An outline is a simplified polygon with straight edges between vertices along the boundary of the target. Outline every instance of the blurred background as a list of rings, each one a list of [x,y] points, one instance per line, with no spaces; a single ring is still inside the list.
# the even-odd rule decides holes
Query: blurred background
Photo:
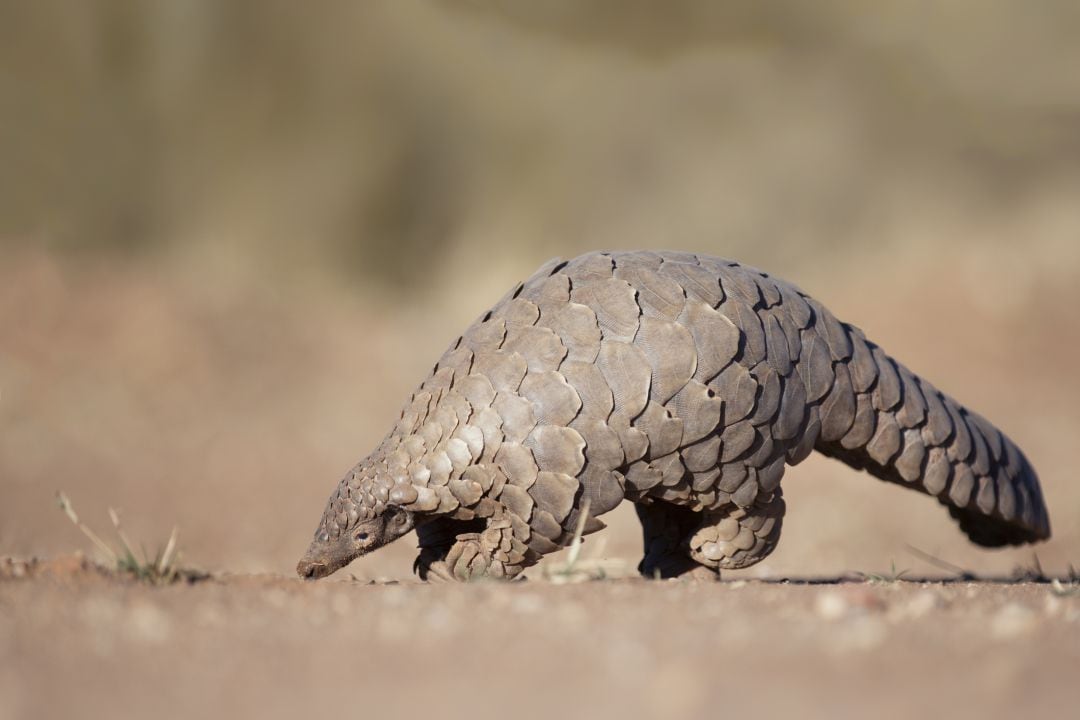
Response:
[[[54,505],[54,492],[65,490],[86,522],[104,531],[109,506],[120,508],[129,533],[154,550],[177,524],[187,563],[210,570],[291,573],[339,476],[379,441],[412,389],[451,340],[507,289],[549,257],[602,248],[670,248],[733,257],[796,282],[935,384],[996,422],[1024,448],[1042,476],[1056,537],[1038,548],[992,553],[971,548],[936,503],[818,458],[788,473],[789,516],[778,552],[743,575],[824,575],[895,568],[933,573],[907,544],[976,571],[1005,573],[1038,557],[1048,572],[1080,564],[1080,489],[1072,471],[1080,426],[1076,307],[1080,285],[1080,5],[1066,0],[1024,3],[746,2],[354,2],[0,1],[0,554],[49,555],[86,545]],[[636,563],[639,543],[632,512],[622,507],[584,553]],[[410,577],[412,540],[405,540],[349,568],[359,578]]]

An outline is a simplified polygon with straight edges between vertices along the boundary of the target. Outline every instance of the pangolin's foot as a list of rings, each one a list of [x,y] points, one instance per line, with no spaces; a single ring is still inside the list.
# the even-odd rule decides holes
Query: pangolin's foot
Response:
[[[690,556],[700,564],[711,568],[736,569],[748,567],[759,562],[772,552],[779,540],[785,505],[778,487],[773,494],[757,501],[749,507],[725,510],[719,513],[706,513],[699,526],[689,538]]]
[[[687,539],[700,524],[701,516],[687,509],[660,502],[637,504],[636,509],[643,528],[644,556],[637,569],[644,577],[652,579],[666,579],[675,578],[697,581],[714,581],[719,577],[716,566],[707,566],[691,556]]]

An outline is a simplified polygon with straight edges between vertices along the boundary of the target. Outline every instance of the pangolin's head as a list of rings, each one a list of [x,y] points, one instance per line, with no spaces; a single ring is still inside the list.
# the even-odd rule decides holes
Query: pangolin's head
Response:
[[[396,504],[391,504],[385,490],[381,492],[376,479],[354,470],[341,483],[330,499],[309,548],[297,565],[297,572],[303,578],[313,580],[327,576],[347,565],[352,561],[397,539],[413,529],[416,521],[414,513]]]

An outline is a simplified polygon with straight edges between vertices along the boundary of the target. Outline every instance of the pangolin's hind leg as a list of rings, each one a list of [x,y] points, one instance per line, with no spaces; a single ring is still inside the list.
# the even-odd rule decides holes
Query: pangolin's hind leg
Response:
[[[467,581],[485,577],[501,579],[513,579],[526,567],[536,562],[538,555],[527,546],[529,526],[507,512],[501,512],[488,520],[458,521],[445,518],[436,518],[417,529],[420,542],[420,553],[414,564],[414,569],[423,581]]]
[[[785,506],[779,487],[772,495],[761,496],[747,508],[728,506],[718,510],[698,512],[662,502],[635,505],[642,524],[645,554],[638,568],[645,577],[707,579],[714,578],[720,569],[736,569],[748,567],[765,558],[778,543]]]
[[[644,556],[638,566],[638,571],[644,576],[650,578],[664,578],[685,577],[704,580],[716,579],[717,571],[691,558],[689,542],[702,520],[702,514],[664,502],[648,498],[649,502],[638,502],[635,507],[643,532]]]
[[[729,506],[719,510],[705,513],[702,521],[689,538],[689,554],[696,562],[713,569],[736,569],[748,567],[762,560],[774,550],[779,539],[785,506],[781,491],[778,487],[773,493],[760,495],[749,507],[743,508]]]

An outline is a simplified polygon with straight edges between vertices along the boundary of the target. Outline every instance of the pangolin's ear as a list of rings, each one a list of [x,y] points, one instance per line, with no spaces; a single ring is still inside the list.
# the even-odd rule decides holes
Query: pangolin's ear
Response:
[[[400,506],[392,505],[387,508],[388,509],[386,522],[388,527],[395,532],[404,533],[413,527],[414,521],[413,514]]]

